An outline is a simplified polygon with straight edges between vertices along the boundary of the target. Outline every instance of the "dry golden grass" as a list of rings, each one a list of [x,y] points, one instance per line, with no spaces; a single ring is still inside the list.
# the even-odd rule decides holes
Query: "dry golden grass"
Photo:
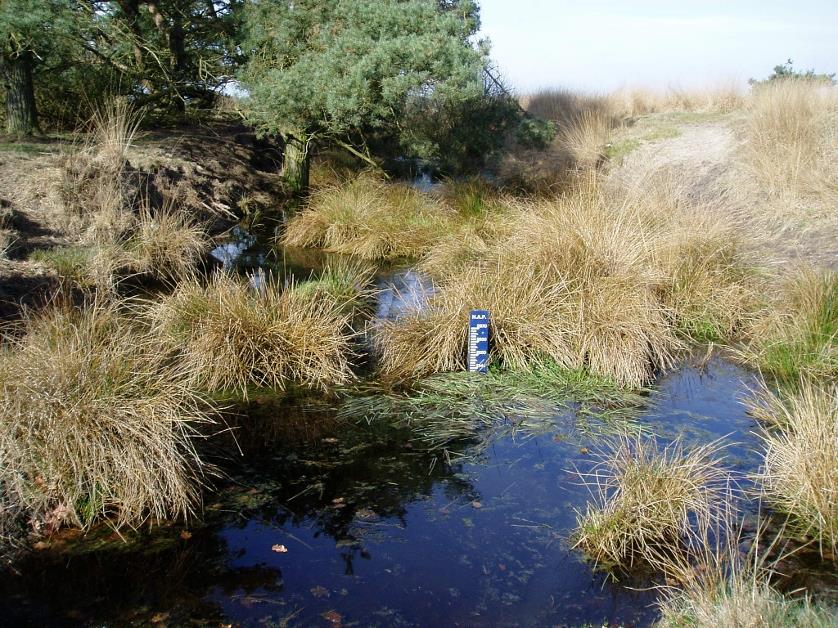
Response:
[[[743,157],[752,175],[769,195],[783,197],[806,195],[818,196],[834,204],[838,196],[838,88],[813,81],[795,80],[781,80],[756,86],[748,100],[747,117],[744,129],[745,143]]]
[[[772,289],[759,313],[750,326],[748,344],[738,353],[745,361],[769,376],[792,388],[804,377],[828,381],[838,379],[838,272],[805,267],[795,270],[785,277],[778,288]]]
[[[790,628],[800,626],[826,628],[834,625],[834,609],[812,602],[808,596],[796,599],[786,598],[770,585],[772,570],[753,548],[747,555],[742,555],[734,537],[714,541],[708,538],[702,548],[697,546],[691,558],[669,554],[662,558],[664,564],[660,566],[679,582],[681,586],[667,588],[659,604],[661,617],[657,625],[663,628],[690,627],[701,628]]]
[[[521,97],[521,106],[530,114],[540,119],[554,122],[560,127],[571,126],[582,114],[595,114],[606,116],[610,114],[611,107],[608,98],[594,94],[590,94],[558,88],[559,89],[543,89]]]
[[[433,199],[405,185],[387,184],[370,173],[363,173],[351,180],[337,185],[328,185],[313,192],[305,209],[289,221],[281,242],[287,246],[320,247],[330,251],[355,255],[364,259],[387,259],[405,256],[418,256],[446,231],[452,211]]]
[[[678,441],[661,449],[654,437],[623,436],[608,449],[595,453],[596,464],[592,470],[579,475],[591,492],[593,501],[589,503],[584,513],[578,512],[573,545],[599,564],[629,568],[658,555],[661,547],[676,550],[682,545],[690,546],[707,531],[725,524],[730,512],[728,475],[718,466],[716,459],[721,448],[718,442],[702,446],[686,451]]]
[[[115,305],[91,304],[79,310],[69,307],[55,307],[38,316],[24,319],[22,336],[13,335],[0,361],[0,470],[4,490],[33,514],[35,520],[57,525],[63,522],[86,526],[105,516],[116,525],[137,524],[145,520],[190,515],[199,500],[203,466],[192,444],[198,427],[213,420],[201,400],[182,383],[184,379],[163,360],[158,345],[137,330]]]
[[[123,247],[130,258],[130,270],[137,274],[147,275],[159,280],[173,283],[190,277],[209,248],[209,238],[202,226],[192,220],[184,210],[176,208],[169,202],[162,209],[155,211],[146,206],[141,209],[137,218],[136,226],[132,234]]]
[[[324,298],[334,300],[342,310],[349,312],[355,308],[364,307],[375,293],[372,286],[375,273],[375,266],[369,263],[352,259],[343,258],[328,261],[317,277],[295,285],[294,290],[301,295],[306,295],[313,299]]]
[[[439,282],[425,309],[379,326],[378,337],[384,371],[398,377],[423,376],[433,371],[462,369],[466,352],[466,323],[470,309],[487,307],[492,313],[492,360],[513,368],[522,368],[544,358],[571,368],[586,368],[593,374],[632,387],[649,382],[657,370],[669,367],[686,340],[734,334],[748,310],[752,289],[748,266],[733,230],[719,222],[690,218],[699,211],[670,178],[650,175],[631,188],[608,188],[594,172],[580,177],[572,190],[552,200],[508,201],[509,207],[496,215],[492,228],[484,228],[482,237],[445,237],[425,255],[423,266],[431,269]]]
[[[751,547],[746,553],[741,550],[743,544],[741,524],[705,530],[685,551],[655,550],[650,557],[653,566],[666,575],[669,586],[662,586],[662,596],[658,604],[661,614],[658,626],[671,628],[689,626],[705,628],[731,627],[738,628],[779,628],[802,626],[824,627],[834,625],[834,608],[793,592],[794,598],[783,597],[770,583],[782,570],[778,567],[790,553],[780,544],[785,530],[780,530],[772,541],[765,538],[768,527],[764,522],[758,522],[755,537],[746,541]]]
[[[557,140],[572,157],[576,166],[582,168],[593,168],[600,164],[605,158],[607,145],[611,142],[611,134],[614,123],[610,115],[594,111],[583,111],[571,119],[568,124],[560,128]]]
[[[141,122],[141,115],[124,99],[115,99],[96,109],[85,131],[71,153],[65,157],[58,186],[59,196],[65,213],[68,226],[83,229],[92,228],[94,238],[106,237],[112,241],[120,235],[118,228],[123,213],[130,212],[133,194],[126,182],[124,174],[127,163],[127,155]]]
[[[619,118],[630,118],[655,113],[694,112],[705,113],[726,113],[743,107],[746,100],[744,92],[734,83],[691,89],[672,88],[667,90],[659,90],[636,88],[627,88],[616,90],[605,97],[608,112]]]
[[[801,384],[798,391],[781,399],[766,391],[754,402],[753,413],[765,423],[761,436],[766,449],[764,466],[759,476],[767,499],[773,505],[792,516],[796,526],[802,532],[816,538],[822,554],[828,554],[835,558],[838,547],[838,442],[838,387],[833,380],[821,385],[809,382]]]
[[[236,392],[246,398],[250,386],[284,390],[289,383],[323,389],[350,381],[352,376],[349,359],[352,355],[351,333],[347,330],[351,315],[339,302],[325,294],[292,287],[284,290],[273,281],[267,281],[255,290],[246,280],[217,272],[205,286],[193,279],[180,284],[175,292],[149,307],[153,331],[164,346],[175,352],[191,386],[213,392]]]

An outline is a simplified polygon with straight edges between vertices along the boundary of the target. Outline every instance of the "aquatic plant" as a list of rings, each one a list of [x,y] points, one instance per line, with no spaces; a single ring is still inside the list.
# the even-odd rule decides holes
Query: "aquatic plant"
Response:
[[[729,478],[715,460],[722,446],[718,441],[687,451],[678,440],[661,448],[654,437],[624,435],[593,454],[595,463],[592,470],[578,473],[593,496],[584,513],[578,512],[573,547],[581,549],[591,559],[607,567],[630,567],[657,555],[660,547],[677,549],[682,544],[688,545],[708,530],[721,525],[730,513]]]
[[[307,387],[326,389],[330,386],[347,383],[352,377],[350,361],[352,333],[347,329],[351,316],[339,302],[327,295],[293,287],[286,289],[269,279],[253,287],[247,280],[216,272],[205,286],[194,279],[182,282],[172,294],[148,306],[153,333],[176,355],[190,385],[209,391],[237,392],[246,398],[249,386],[284,389],[290,381]]]
[[[441,453],[450,458],[463,453],[463,445],[470,445],[467,449],[471,456],[498,436],[498,432],[507,429],[518,432],[533,433],[556,428],[560,416],[570,417],[572,432],[606,432],[625,427],[641,404],[640,396],[626,391],[610,381],[594,377],[582,371],[572,371],[549,362],[541,362],[523,370],[493,370],[485,375],[463,372],[438,374],[417,381],[408,389],[393,389],[378,385],[344,390],[345,398],[338,410],[338,418],[409,429],[416,446]]]
[[[206,470],[192,443],[199,428],[213,422],[213,412],[183,382],[182,374],[165,362],[153,339],[139,331],[116,305],[93,302],[78,309],[57,304],[41,314],[25,318],[18,332],[10,335],[0,365],[0,484],[12,499],[22,505],[36,521],[55,527],[64,522],[85,527],[105,516],[116,525],[137,524],[148,518],[190,516],[199,500],[201,480]]]
[[[765,446],[765,462],[759,476],[767,501],[783,511],[790,514],[798,532],[816,537],[821,553],[835,557],[838,549],[838,424],[838,386],[833,382],[817,383],[803,381],[796,392],[775,394],[765,390],[752,403],[752,411],[765,424],[760,436]]]
[[[405,256],[418,256],[446,231],[449,214],[454,214],[437,201],[405,185],[385,183],[371,173],[365,172],[348,181],[319,188],[312,193],[306,207],[289,221],[281,238],[285,246],[322,247],[330,251],[355,255],[364,259],[388,259]]]

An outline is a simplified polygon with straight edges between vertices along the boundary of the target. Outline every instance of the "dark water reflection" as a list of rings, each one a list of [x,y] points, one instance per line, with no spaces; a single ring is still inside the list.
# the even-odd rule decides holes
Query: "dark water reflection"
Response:
[[[365,431],[337,426],[333,434],[315,434],[313,446],[290,448],[279,439],[262,442],[232,472],[234,479],[217,500],[207,505],[206,526],[189,528],[191,537],[180,527],[165,527],[139,533],[128,543],[69,542],[65,551],[42,550],[20,565],[21,574],[0,581],[0,616],[10,625],[105,624],[143,624],[160,619],[171,623],[274,625],[288,619],[290,625],[521,625],[525,626],[597,624],[648,625],[655,620],[654,593],[610,582],[569,549],[568,533],[588,496],[570,469],[591,463],[581,449],[595,445],[589,436],[568,439],[565,427],[531,438],[502,436],[476,459],[449,466],[411,449],[398,433],[371,438]],[[660,381],[640,422],[666,439],[680,436],[697,443],[728,435],[737,443],[727,450],[726,465],[741,472],[755,470],[759,463],[752,422],[739,400],[751,383],[750,375],[725,362],[713,359],[706,367],[687,366]],[[281,544],[288,552],[273,551]]]

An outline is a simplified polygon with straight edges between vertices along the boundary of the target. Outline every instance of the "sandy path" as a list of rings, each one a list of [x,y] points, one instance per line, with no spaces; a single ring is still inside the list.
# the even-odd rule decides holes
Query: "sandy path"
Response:
[[[678,137],[643,143],[638,149],[629,154],[613,174],[620,177],[631,177],[648,170],[669,169],[675,172],[678,181],[694,199],[704,201],[712,211],[721,211],[738,224],[749,238],[761,241],[760,249],[770,259],[781,265],[803,261],[823,267],[838,268],[838,207],[829,207],[819,199],[771,199],[764,194],[748,175],[739,158],[740,141],[734,129],[735,118],[724,118],[711,121],[676,125],[680,133]]]

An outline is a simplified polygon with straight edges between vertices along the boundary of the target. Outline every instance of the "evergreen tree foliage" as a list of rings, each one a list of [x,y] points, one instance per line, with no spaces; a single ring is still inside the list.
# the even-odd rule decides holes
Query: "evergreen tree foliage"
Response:
[[[420,109],[428,111],[453,111],[484,98],[483,73],[487,60],[487,47],[472,42],[480,25],[477,5],[469,0],[337,0],[329,3],[316,0],[260,0],[247,3],[243,49],[249,59],[240,77],[248,92],[247,116],[262,132],[281,135],[291,147],[285,166],[291,186],[298,189],[305,189],[305,165],[290,163],[290,159],[306,161],[312,141],[336,142],[369,159],[368,143],[372,137],[395,136],[400,144],[431,155],[439,149],[414,126],[403,125],[408,113]]]

